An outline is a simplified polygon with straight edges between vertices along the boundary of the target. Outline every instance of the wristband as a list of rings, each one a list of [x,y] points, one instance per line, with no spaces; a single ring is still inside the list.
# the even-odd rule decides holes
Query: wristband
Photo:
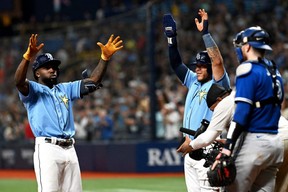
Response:
[[[106,61],[110,60],[103,54],[101,54],[101,59],[105,61]]]
[[[174,37],[167,37],[168,45],[170,48],[172,46],[176,46],[177,45],[177,41],[176,36]]]
[[[209,33],[208,30],[208,20],[204,20],[203,23],[203,27],[202,34],[204,35],[208,33]]]
[[[26,52],[24,55],[23,53],[23,58],[28,61],[32,60],[31,59]]]

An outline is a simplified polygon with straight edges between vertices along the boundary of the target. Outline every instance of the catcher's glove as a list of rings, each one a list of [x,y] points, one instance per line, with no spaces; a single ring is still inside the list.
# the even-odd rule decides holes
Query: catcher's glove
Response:
[[[224,154],[222,154],[222,155],[218,161],[218,163],[214,169],[212,171],[212,165],[210,168],[208,172],[207,171],[208,178],[210,185],[214,187],[214,186],[217,187],[230,185],[235,179],[237,172],[234,160],[231,156],[228,156]]]

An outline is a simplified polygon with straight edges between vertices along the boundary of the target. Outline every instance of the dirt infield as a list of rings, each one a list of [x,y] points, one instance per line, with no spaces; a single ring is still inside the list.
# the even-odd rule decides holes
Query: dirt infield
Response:
[[[185,175],[182,173],[117,173],[89,172],[82,172],[82,178],[113,178],[117,177],[122,178],[124,177],[129,178],[129,177],[133,178],[140,177],[138,178],[149,177],[171,177],[171,176],[175,177],[180,176],[178,177],[182,177]],[[0,179],[36,179],[35,176],[35,174],[33,170],[0,170]]]

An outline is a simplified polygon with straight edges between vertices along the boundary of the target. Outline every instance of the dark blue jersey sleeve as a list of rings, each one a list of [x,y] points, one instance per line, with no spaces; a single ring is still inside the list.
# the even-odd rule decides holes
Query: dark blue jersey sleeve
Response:
[[[169,55],[170,65],[178,77],[181,81],[182,83],[184,82],[187,71],[189,70],[187,66],[182,63],[182,60],[179,52],[177,46],[172,46],[170,47],[169,48]]]

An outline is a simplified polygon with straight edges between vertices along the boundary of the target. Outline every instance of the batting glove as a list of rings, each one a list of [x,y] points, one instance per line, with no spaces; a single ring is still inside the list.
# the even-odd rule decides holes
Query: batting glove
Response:
[[[110,59],[114,53],[123,48],[122,42],[123,42],[120,38],[120,36],[118,36],[115,38],[114,39],[114,35],[112,34],[109,39],[107,43],[104,45],[100,42],[97,43],[97,44],[101,49],[101,58],[105,61],[111,60]]]
[[[163,24],[164,32],[167,38],[168,42],[168,44],[169,46],[176,45],[177,42],[176,41],[177,32],[175,31],[177,31],[176,27],[176,23],[171,14],[165,14],[163,18]]]
[[[42,42],[41,44],[37,46],[37,36],[39,35],[35,34],[32,34],[29,40],[29,44],[27,50],[23,55],[23,58],[28,61],[30,61],[32,57],[33,57],[43,48],[44,44]]]

